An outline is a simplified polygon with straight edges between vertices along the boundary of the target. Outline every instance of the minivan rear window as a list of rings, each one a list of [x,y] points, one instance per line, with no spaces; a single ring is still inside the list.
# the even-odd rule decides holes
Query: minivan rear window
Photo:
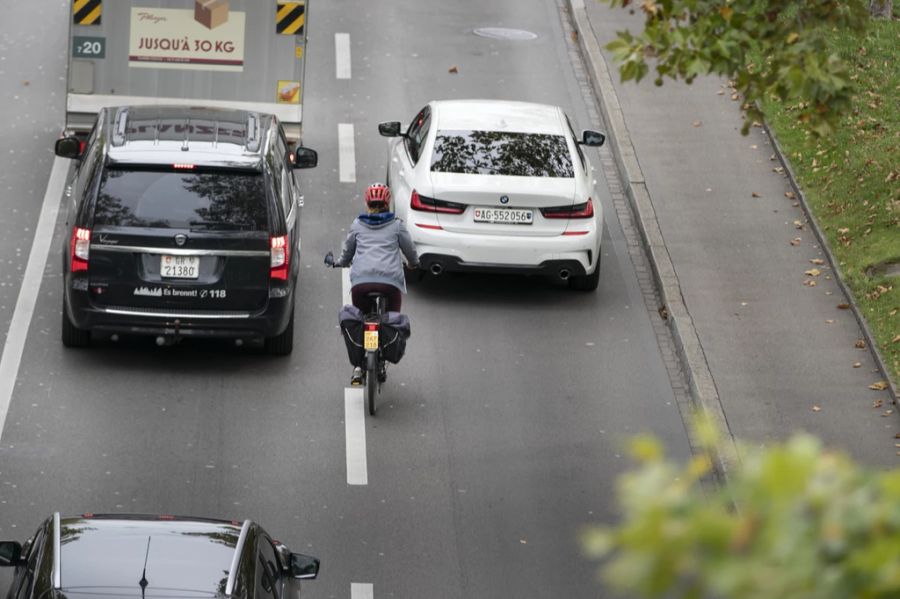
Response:
[[[564,135],[471,130],[439,130],[436,135],[431,167],[432,172],[471,174],[570,178],[574,176],[572,160]]]
[[[264,181],[262,173],[217,171],[170,171],[107,169],[103,174],[94,213],[94,225],[197,229],[204,230],[268,230],[267,204]]]

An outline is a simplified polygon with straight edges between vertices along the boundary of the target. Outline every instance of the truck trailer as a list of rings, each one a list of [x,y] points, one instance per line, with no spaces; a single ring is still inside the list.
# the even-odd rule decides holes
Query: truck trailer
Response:
[[[308,26],[308,0],[281,1],[271,0],[71,0],[70,38],[67,81],[66,130],[80,136],[90,131],[100,107],[150,104],[233,108],[275,114],[284,126],[290,142],[297,142],[301,135],[306,45]]]

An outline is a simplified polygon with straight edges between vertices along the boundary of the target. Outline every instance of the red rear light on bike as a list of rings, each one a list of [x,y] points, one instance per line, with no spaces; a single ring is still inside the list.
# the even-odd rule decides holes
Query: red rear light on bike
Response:
[[[592,203],[592,199],[589,198],[587,202],[570,206],[565,206],[542,208],[540,210],[544,218],[551,219],[558,219],[563,218],[570,219],[590,218],[594,216],[594,212]]]
[[[288,245],[288,235],[274,236],[270,238],[270,278],[280,280],[287,280],[289,276],[289,267],[290,253]]]
[[[416,190],[412,191],[410,207],[414,210],[437,213],[456,214],[462,214],[465,210],[466,206],[463,204],[435,199],[420,195]]]
[[[365,323],[364,324],[364,330],[367,331],[377,331],[380,325],[376,322],[367,322]]]
[[[89,229],[78,227],[73,228],[70,244],[71,272],[88,271],[88,266],[90,245],[91,233]]]

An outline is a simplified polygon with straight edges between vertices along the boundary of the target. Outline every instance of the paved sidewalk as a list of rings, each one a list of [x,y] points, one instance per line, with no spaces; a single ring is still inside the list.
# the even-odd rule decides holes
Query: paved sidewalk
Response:
[[[799,203],[785,195],[792,187],[772,157],[775,151],[761,128],[753,128],[749,136],[741,136],[739,107],[725,81],[713,78],[697,79],[692,86],[668,81],[658,89],[649,77],[639,84],[619,82],[617,68],[603,49],[614,84],[604,90],[607,106],[618,101],[625,126],[615,140],[628,185],[647,192],[691,322],[720,402],[733,436],[750,443],[784,438],[796,430],[807,430],[869,465],[891,467],[900,466],[894,436],[900,429],[900,421],[887,391],[872,391],[867,386],[881,379],[873,354],[854,345],[863,335],[851,311],[838,309],[837,305],[848,301],[835,281],[825,253],[820,247]],[[583,0],[590,26],[602,48],[622,29],[641,30],[641,11],[613,10],[595,0]],[[590,65],[588,69],[599,73],[604,65]],[[629,158],[629,139],[636,161]],[[804,274],[818,268],[819,276]],[[570,0],[576,10],[581,0]],[[826,260],[823,266],[811,260]]]

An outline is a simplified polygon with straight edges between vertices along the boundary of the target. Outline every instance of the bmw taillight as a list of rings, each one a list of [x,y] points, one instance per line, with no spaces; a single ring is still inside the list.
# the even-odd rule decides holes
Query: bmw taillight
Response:
[[[465,211],[466,205],[459,203],[440,200],[420,195],[416,190],[412,191],[410,208],[414,210],[437,213],[456,214],[461,214]]]
[[[288,245],[288,235],[274,236],[270,238],[270,279],[287,280],[289,276],[289,267],[290,253]]]
[[[71,272],[87,271],[88,269],[91,232],[88,228],[74,227],[71,238],[70,243]]]
[[[559,219],[563,218],[570,219],[590,218],[594,216],[592,200],[589,198],[587,202],[580,204],[564,206],[541,208],[541,212],[544,218],[551,219]]]

